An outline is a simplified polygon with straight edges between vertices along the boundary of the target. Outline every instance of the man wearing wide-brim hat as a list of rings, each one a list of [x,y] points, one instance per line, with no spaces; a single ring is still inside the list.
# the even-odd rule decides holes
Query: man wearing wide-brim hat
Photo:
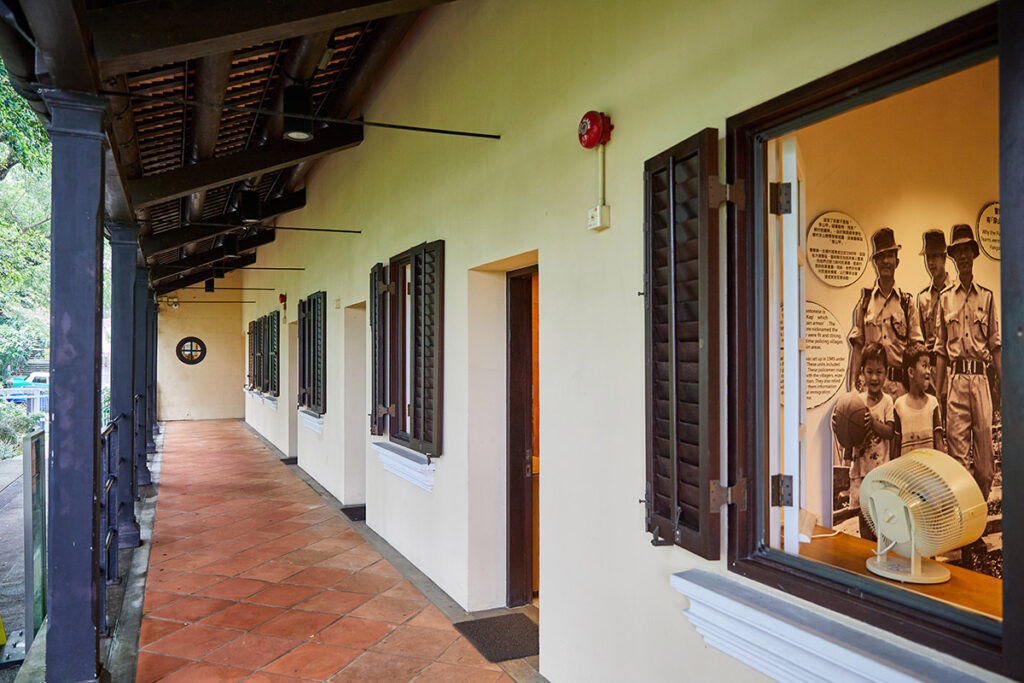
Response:
[[[872,258],[878,276],[873,287],[864,288],[854,312],[854,325],[848,337],[851,347],[848,388],[859,387],[859,378],[861,367],[861,352],[868,343],[877,342],[886,350],[887,376],[883,390],[895,399],[907,391],[903,384],[903,354],[910,341],[923,342],[919,313],[911,294],[895,286],[895,271],[899,264],[898,253],[902,246],[896,243],[892,228],[882,227],[872,235]]]
[[[917,294],[917,306],[926,348],[930,351],[934,351],[940,306],[940,293],[951,283],[946,269],[947,249],[945,234],[942,230],[930,229],[923,234],[923,247],[920,255],[924,256],[926,269],[930,277],[931,283]]]
[[[977,283],[973,275],[973,265],[980,252],[970,225],[959,224],[952,227],[947,253],[958,269],[959,281],[945,288],[940,296],[940,317],[935,346],[939,403],[945,401],[949,454],[971,471],[987,500],[995,475],[995,467],[992,434],[993,405],[988,376],[989,365],[994,367],[996,378],[1001,377],[1001,343],[998,318],[993,292]]]

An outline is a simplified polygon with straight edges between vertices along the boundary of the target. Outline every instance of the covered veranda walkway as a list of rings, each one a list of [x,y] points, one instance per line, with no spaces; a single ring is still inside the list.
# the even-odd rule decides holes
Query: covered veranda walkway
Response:
[[[453,627],[451,621],[316,493],[249,432],[240,420],[173,422],[166,425],[159,493],[139,646],[137,681],[250,681],[254,683],[307,680],[354,681],[510,681],[501,668],[486,661]]]

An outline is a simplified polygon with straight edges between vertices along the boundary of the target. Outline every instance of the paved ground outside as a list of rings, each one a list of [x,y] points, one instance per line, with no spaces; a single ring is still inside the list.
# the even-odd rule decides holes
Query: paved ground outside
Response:
[[[451,622],[332,509],[236,420],[167,423],[161,477],[140,640],[137,681],[244,681],[262,683],[309,680],[332,681],[512,681],[498,666],[489,663],[453,629]]]
[[[0,460],[0,617],[7,635],[24,627],[24,561],[23,458]],[[0,683],[8,683],[14,680],[18,667],[0,668]]]

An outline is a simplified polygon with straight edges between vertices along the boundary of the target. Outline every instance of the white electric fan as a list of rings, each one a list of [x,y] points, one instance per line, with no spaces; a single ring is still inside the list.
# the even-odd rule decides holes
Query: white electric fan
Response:
[[[987,518],[987,505],[973,477],[959,462],[937,450],[919,449],[878,467],[865,476],[860,492],[861,507],[877,537],[877,549],[867,561],[867,569],[878,575],[901,582],[932,584],[949,580],[950,572],[946,567],[928,558],[973,543],[983,534]]]

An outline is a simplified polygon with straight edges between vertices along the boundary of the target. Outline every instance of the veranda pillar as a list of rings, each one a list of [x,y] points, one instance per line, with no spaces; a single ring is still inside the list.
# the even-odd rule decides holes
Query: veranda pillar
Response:
[[[134,393],[137,397],[135,418],[138,429],[134,445],[136,457],[136,486],[145,486],[151,484],[151,476],[147,461],[147,432],[149,428],[147,379],[148,375],[148,300],[150,299],[148,277],[148,269],[138,267],[135,272],[134,340]]]

